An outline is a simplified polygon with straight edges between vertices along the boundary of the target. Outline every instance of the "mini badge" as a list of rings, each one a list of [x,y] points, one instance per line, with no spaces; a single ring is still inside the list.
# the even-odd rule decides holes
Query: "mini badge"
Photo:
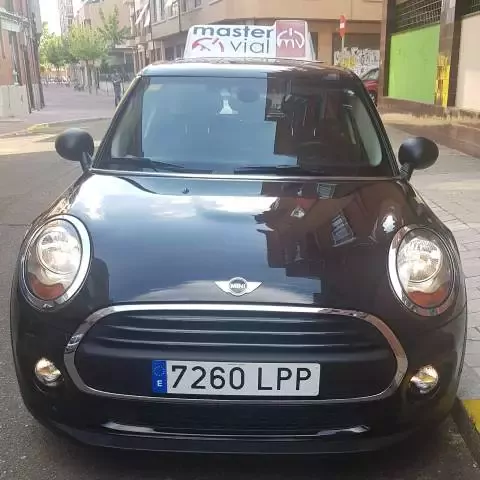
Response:
[[[227,281],[216,281],[215,284],[223,291],[232,295],[237,296],[241,296],[252,292],[260,286],[262,282],[248,282],[244,278],[240,277],[235,277]]]

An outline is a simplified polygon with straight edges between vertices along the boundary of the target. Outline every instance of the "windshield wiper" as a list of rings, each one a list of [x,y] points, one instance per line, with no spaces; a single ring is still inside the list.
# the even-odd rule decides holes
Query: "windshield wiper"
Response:
[[[112,157],[107,160],[108,163],[122,162],[140,167],[144,167],[149,168],[156,172],[166,171],[178,173],[212,173],[212,170],[198,169],[193,169],[187,168],[181,165],[173,164],[145,157],[126,156],[124,157]]]
[[[321,170],[313,169],[306,169],[301,167],[297,165],[279,165],[277,166],[246,166],[238,168],[233,172],[236,174],[243,174],[256,173],[271,174],[304,175],[319,176],[324,174],[325,172]]]

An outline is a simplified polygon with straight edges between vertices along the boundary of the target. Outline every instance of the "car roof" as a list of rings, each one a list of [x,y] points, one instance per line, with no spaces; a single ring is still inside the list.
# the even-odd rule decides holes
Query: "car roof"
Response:
[[[313,61],[282,59],[273,59],[213,58],[196,58],[194,59],[179,59],[171,61],[163,61],[155,62],[147,66],[139,73],[143,76],[193,76],[197,75],[216,76],[265,77],[269,74],[282,73],[294,73],[301,76],[316,76],[327,79],[345,81],[357,79],[356,74],[350,70],[339,67],[325,65],[317,61]]]

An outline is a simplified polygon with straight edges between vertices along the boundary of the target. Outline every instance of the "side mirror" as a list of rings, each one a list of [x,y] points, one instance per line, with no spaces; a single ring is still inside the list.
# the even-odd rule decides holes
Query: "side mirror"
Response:
[[[55,148],[58,154],[63,158],[72,161],[77,161],[81,163],[84,171],[89,168],[92,156],[94,152],[94,141],[91,135],[87,131],[77,128],[70,128],[58,135],[55,141]]]
[[[398,159],[402,167],[401,174],[409,180],[414,170],[426,169],[435,163],[439,155],[439,150],[437,145],[432,141],[423,137],[415,137],[407,139],[403,142],[399,149],[398,155]]]

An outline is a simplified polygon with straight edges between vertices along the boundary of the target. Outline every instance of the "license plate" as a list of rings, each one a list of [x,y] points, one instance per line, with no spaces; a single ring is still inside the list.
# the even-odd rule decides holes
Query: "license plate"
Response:
[[[320,365],[315,363],[244,363],[153,360],[152,365],[152,390],[156,394],[203,395],[213,396],[217,395],[230,396],[256,396],[313,397],[318,396],[320,381]]]

